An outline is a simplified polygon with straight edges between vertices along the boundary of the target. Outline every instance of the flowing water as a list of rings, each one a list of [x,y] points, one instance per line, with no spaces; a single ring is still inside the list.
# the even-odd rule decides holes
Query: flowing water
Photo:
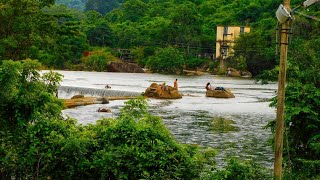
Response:
[[[166,126],[177,140],[183,143],[196,144],[203,146],[209,146],[218,149],[217,161],[219,166],[224,164],[223,159],[230,156],[245,159],[253,159],[265,166],[272,168],[273,155],[272,148],[267,142],[271,137],[270,129],[263,129],[269,121],[275,119],[275,109],[269,106],[269,100],[275,95],[277,88],[276,84],[261,85],[256,83],[251,79],[234,78],[209,75],[195,76],[185,76],[150,74],[126,73],[90,72],[56,71],[64,75],[62,86],[59,93],[59,98],[69,98],[76,93],[75,89],[83,89],[83,94],[98,91],[96,92],[114,94],[118,91],[129,93],[138,94],[144,91],[153,82],[161,83],[165,82],[169,85],[173,86],[173,82],[177,77],[179,86],[179,91],[184,95],[182,99],[172,100],[161,100],[151,99],[148,101],[150,106],[150,112],[155,115],[162,117]],[[119,115],[120,108],[123,107],[125,100],[112,101],[108,104],[98,104],[67,109],[63,111],[64,114],[77,119],[79,123],[84,124],[93,123],[97,120],[103,117],[115,117]],[[208,81],[214,86],[221,86],[231,89],[236,98],[230,99],[222,99],[205,97],[205,86]],[[110,108],[113,113],[100,113],[96,111],[99,107]],[[110,89],[105,89],[106,84],[112,87]]]

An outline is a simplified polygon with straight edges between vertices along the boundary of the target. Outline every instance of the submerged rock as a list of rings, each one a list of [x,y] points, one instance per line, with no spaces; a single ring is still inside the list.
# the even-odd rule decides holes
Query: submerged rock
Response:
[[[235,126],[234,127],[235,123],[233,120],[232,120],[219,117],[214,117],[213,122],[212,120],[212,125],[210,129],[210,130],[223,133],[230,132],[234,132],[239,131],[239,128]]]
[[[96,111],[99,112],[104,112],[111,113],[111,110],[107,108],[100,108]]]
[[[156,83],[152,83],[145,91],[145,96],[150,97],[161,99],[177,99],[182,98],[182,96],[177,89],[171,86],[165,85],[164,86]]]

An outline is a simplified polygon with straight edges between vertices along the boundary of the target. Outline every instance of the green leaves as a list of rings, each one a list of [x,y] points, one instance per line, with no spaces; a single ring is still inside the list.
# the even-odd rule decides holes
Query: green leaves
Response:
[[[214,166],[214,157],[216,153],[212,149],[205,150],[195,146],[184,145],[177,142],[162,122],[161,118],[149,115],[146,100],[141,97],[140,98],[128,101],[125,106],[121,111],[121,115],[115,119],[105,119],[98,121],[96,125],[91,125],[85,126],[77,125],[76,121],[72,119],[50,118],[42,111],[37,121],[27,124],[25,130],[12,135],[10,131],[5,131],[0,128],[0,133],[3,138],[0,138],[0,173],[8,176],[13,175],[17,178],[46,178],[49,176],[54,179],[68,178],[73,179],[81,178],[108,179],[184,179],[198,179],[202,171],[210,172]],[[210,171],[206,167],[210,167]]]
[[[182,54],[176,49],[172,47],[166,47],[168,48],[159,49],[154,56],[150,57],[150,58],[147,63],[147,67],[151,69],[151,70],[155,72],[166,73],[179,73],[183,70],[185,62],[185,60]]]
[[[62,107],[62,102],[56,98],[53,93],[57,91],[57,87],[62,76],[52,72],[47,75],[41,76],[38,70],[40,63],[29,59],[21,62],[7,61],[3,61],[0,67],[0,108],[0,123],[1,121],[0,129],[10,129],[14,130],[17,128],[27,126],[27,124],[38,120],[41,116],[45,114],[45,117],[56,117],[60,115]]]

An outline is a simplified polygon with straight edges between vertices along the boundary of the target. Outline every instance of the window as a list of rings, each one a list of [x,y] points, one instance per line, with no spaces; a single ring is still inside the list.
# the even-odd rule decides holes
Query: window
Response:
[[[224,34],[228,34],[228,26],[224,26]]]
[[[240,29],[240,34],[243,34],[244,32],[245,27],[243,26],[241,26]]]

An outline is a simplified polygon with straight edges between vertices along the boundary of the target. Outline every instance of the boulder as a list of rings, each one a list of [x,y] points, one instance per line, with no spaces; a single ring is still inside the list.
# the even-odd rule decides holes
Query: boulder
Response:
[[[233,68],[228,68],[227,71],[227,76],[234,77],[241,77],[241,71],[237,70]]]
[[[107,108],[100,108],[96,111],[99,112],[104,112],[111,113],[111,110]]]
[[[232,68],[228,68],[226,74],[227,76],[234,77],[252,77],[252,74],[248,71],[242,71]]]
[[[244,77],[252,77],[252,74],[248,71],[241,71],[241,76]]]
[[[177,89],[171,86],[168,86],[166,85],[162,87],[162,86],[156,83],[152,83],[145,91],[145,96],[160,99],[177,99],[182,98],[182,96]]]
[[[113,62],[111,62],[107,67],[107,71],[110,72],[119,72],[136,73],[144,73],[144,71],[141,67],[136,64],[132,63]]]
[[[235,98],[234,94],[228,89],[225,89],[225,91],[223,90],[207,90],[206,92],[206,96],[208,97],[223,98]]]

